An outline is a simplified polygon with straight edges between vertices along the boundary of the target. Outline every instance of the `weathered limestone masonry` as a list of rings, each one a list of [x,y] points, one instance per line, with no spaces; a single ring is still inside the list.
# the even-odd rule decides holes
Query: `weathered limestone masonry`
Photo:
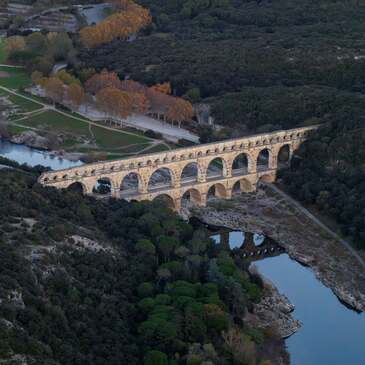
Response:
[[[111,195],[116,198],[123,198],[127,200],[153,200],[158,197],[163,196],[167,198],[172,208],[180,211],[182,198],[187,195],[193,203],[205,206],[208,194],[214,186],[214,194],[220,198],[231,199],[234,188],[244,192],[255,191],[258,181],[275,182],[278,165],[278,156],[281,149],[285,147],[289,150],[289,162],[293,153],[308,136],[310,132],[316,130],[319,126],[310,126],[301,128],[279,131],[242,138],[178,149],[166,152],[143,155],[131,158],[88,164],[78,167],[52,172],[43,173],[39,178],[39,182],[44,185],[59,188],[67,188],[73,184],[80,184],[85,194],[91,194],[99,179],[111,181]],[[153,187],[149,186],[150,179],[154,173],[162,168],[169,171],[171,178],[171,183]],[[124,179],[132,175],[138,177],[138,190],[121,190]],[[183,169],[192,164],[196,165],[197,171],[196,179],[182,179]],[[247,168],[233,170],[234,163],[239,156],[245,156],[247,160]],[[212,161],[217,161],[222,167],[222,172],[217,174],[208,173],[208,169]],[[259,166],[258,161],[260,154],[264,151],[268,157],[268,162],[265,167]]]

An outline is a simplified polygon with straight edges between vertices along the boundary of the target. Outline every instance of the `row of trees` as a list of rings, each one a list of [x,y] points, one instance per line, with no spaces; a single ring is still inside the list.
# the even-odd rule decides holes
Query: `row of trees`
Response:
[[[148,10],[130,0],[114,0],[114,4],[117,6],[118,12],[106,18],[105,20],[94,26],[88,26],[83,28],[80,32],[80,38],[82,43],[85,47],[92,48],[110,42],[115,39],[126,39],[151,23],[152,19]]]
[[[111,117],[114,119],[125,119],[133,113],[142,114],[155,114],[160,118],[162,115],[164,120],[172,123],[176,123],[180,127],[182,123],[191,121],[193,114],[193,108],[191,103],[181,98],[174,97],[168,94],[172,90],[168,83],[148,87],[132,80],[125,80],[121,81],[116,73],[104,70],[100,73],[96,73],[85,82],[85,90],[79,80],[63,69],[55,75],[49,78],[45,77],[38,71],[33,72],[32,77],[33,83],[39,85],[44,88],[46,96],[50,98],[52,101],[70,106],[72,110],[77,111],[82,103],[95,105],[101,111],[105,113],[106,118]]]

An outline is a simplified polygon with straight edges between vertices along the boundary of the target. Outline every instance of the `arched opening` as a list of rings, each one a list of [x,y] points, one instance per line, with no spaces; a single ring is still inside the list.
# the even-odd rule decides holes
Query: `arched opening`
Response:
[[[282,146],[279,151],[278,154],[278,163],[279,167],[284,167],[288,165],[290,161],[290,147],[287,143],[286,145]]]
[[[149,180],[148,187],[148,191],[150,191],[172,187],[173,183],[171,170],[167,168],[161,168],[157,170],[151,175],[151,176]]]
[[[275,179],[274,176],[266,174],[266,175],[261,176],[258,181],[258,187],[260,187],[260,185],[264,185],[266,184],[273,183]]]
[[[242,153],[235,158],[232,165],[232,175],[244,175],[248,173],[248,158],[246,154],[244,153]]]
[[[207,178],[208,180],[220,178],[226,175],[226,168],[224,160],[221,158],[214,158],[209,164],[207,170]]]
[[[260,152],[257,159],[257,170],[260,171],[266,170],[270,168],[269,167],[270,151],[268,149],[264,149],[260,151]]]
[[[198,167],[197,163],[193,162],[188,164],[187,164],[182,171],[181,176],[181,185],[185,185],[193,183],[198,181]]]
[[[167,194],[163,194],[156,196],[153,200],[154,203],[163,205],[173,210],[175,210],[175,204],[173,198]]]
[[[81,195],[86,194],[86,187],[80,182],[75,182],[73,183],[67,187],[67,190],[73,192],[77,193]]]
[[[266,238],[265,235],[261,234],[257,234],[256,232],[253,236],[253,241],[256,247],[261,246],[264,242]]]
[[[108,178],[100,178],[96,183],[93,189],[93,193],[95,194],[102,195],[110,195],[112,191],[112,184],[110,179]]]
[[[232,192],[232,195],[239,195],[244,192],[250,192],[254,189],[252,189],[252,184],[246,179],[241,179],[234,184]]]
[[[218,183],[213,185],[209,188],[207,196],[208,200],[212,198],[226,198],[227,194],[226,191],[226,187],[225,189],[224,185]]]
[[[196,205],[200,205],[202,200],[200,192],[196,189],[190,189],[184,193],[182,197],[182,205],[184,206],[189,205],[189,203]]]
[[[141,178],[137,173],[131,172],[133,173],[130,173],[122,179],[121,186],[120,185],[121,194],[126,195],[131,194],[135,194],[139,192],[141,185]]]

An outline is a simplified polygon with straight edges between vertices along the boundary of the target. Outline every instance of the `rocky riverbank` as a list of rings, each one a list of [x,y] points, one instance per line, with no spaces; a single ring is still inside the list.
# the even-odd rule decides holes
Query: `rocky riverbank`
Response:
[[[348,249],[322,229],[314,222],[306,216],[296,207],[270,189],[240,196],[231,201],[211,201],[207,207],[193,208],[190,213],[209,225],[222,226],[235,230],[260,233],[272,238],[285,248],[291,258],[310,267],[321,282],[330,288],[341,301],[358,311],[365,311],[365,273],[364,269]]]
[[[282,294],[272,285],[264,279],[264,289],[262,298],[260,303],[254,305],[252,313],[247,313],[244,319],[245,323],[254,328],[259,328],[270,334],[271,339],[262,344],[261,349],[270,360],[273,365],[290,365],[290,356],[286,348],[285,339],[291,336],[302,326],[301,322],[293,318],[292,314],[294,307],[286,296]]]
[[[263,293],[260,303],[254,305],[253,312],[248,314],[245,318],[246,323],[250,324],[253,328],[270,329],[274,329],[281,338],[284,339],[289,337],[299,330],[302,325],[301,321],[294,319],[291,313],[295,310],[294,305],[290,303],[289,299],[278,291],[275,287],[264,279],[264,283],[265,287]]]

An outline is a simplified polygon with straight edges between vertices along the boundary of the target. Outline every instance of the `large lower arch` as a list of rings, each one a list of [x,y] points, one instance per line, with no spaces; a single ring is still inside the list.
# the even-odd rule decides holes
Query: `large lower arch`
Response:
[[[193,188],[188,190],[183,194],[182,199],[182,204],[189,202],[195,205],[201,205],[202,201],[202,197],[200,192],[196,189]]]
[[[81,182],[75,182],[71,184],[67,187],[68,192],[69,191],[70,191],[82,194],[82,195],[86,195],[87,194],[87,190],[85,185]]]
[[[198,181],[199,170],[198,165],[196,162],[192,162],[190,163],[186,164],[181,173],[181,185],[186,185],[194,183]]]
[[[170,169],[166,168],[160,168],[153,172],[153,173],[150,177],[148,183],[148,191],[152,191],[154,190],[170,188],[172,187],[174,182],[173,175],[172,171]]]
[[[142,179],[140,175],[136,173],[132,172],[131,172],[122,179],[120,187],[121,194],[131,194],[138,193],[142,188]]]
[[[232,193],[232,195],[239,195],[244,192],[246,193],[251,192],[254,190],[254,189],[251,182],[248,180],[243,178],[243,179],[238,180],[233,186]]]
[[[159,203],[165,205],[169,208],[173,210],[177,209],[176,208],[174,200],[170,195],[166,194],[159,194],[161,195],[157,195],[153,200],[153,202]]]
[[[278,153],[278,163],[281,165],[285,165],[289,164],[291,156],[291,146],[288,144],[284,144],[280,149]]]
[[[232,164],[232,174],[233,176],[238,175],[243,175],[248,174],[249,168],[249,157],[247,154],[243,153],[242,153],[235,157],[235,158]]]
[[[112,193],[113,185],[111,179],[107,177],[103,177],[99,179],[98,179],[96,183],[93,188],[93,193],[99,195],[109,195]]]
[[[262,171],[267,170],[270,168],[270,164],[271,152],[268,148],[264,148],[266,149],[261,150],[257,158],[257,171]]]
[[[217,184],[213,184],[208,190],[207,197],[208,199],[213,197],[222,198],[226,198],[227,196],[227,191],[224,185],[220,183],[215,183]]]
[[[266,174],[262,176],[258,179],[258,184],[256,185],[260,186],[262,184],[273,183],[275,181],[275,177],[273,175],[269,174]]]
[[[206,177],[207,175],[207,180],[210,180],[219,178],[223,177],[227,175],[227,168],[226,163],[223,158],[218,157],[211,160],[207,168]]]

